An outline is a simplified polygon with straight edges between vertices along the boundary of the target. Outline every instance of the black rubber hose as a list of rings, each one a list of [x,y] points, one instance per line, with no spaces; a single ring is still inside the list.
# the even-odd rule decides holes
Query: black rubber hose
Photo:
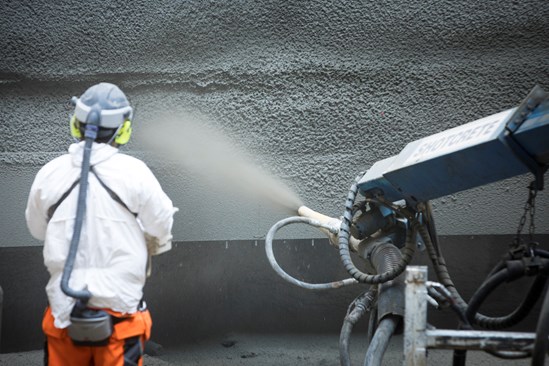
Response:
[[[351,366],[350,352],[349,348],[350,342],[350,337],[353,327],[366,312],[370,311],[376,297],[377,289],[374,288],[363,294],[353,301],[345,318],[340,332],[339,349],[341,366]]]
[[[383,318],[380,322],[368,349],[365,357],[364,366],[381,366],[384,354],[389,344],[389,342],[397,327],[401,319],[401,316],[390,315]]]
[[[549,335],[549,291],[546,291],[544,301],[541,310],[537,325],[536,332],[536,338],[534,344],[534,348],[532,356],[532,366],[543,366],[546,358],[546,354],[548,350],[549,343],[548,339]]]
[[[410,227],[407,232],[405,246],[402,250],[402,257],[399,263],[389,271],[384,273],[374,275],[361,272],[354,264],[351,257],[349,246],[350,228],[352,221],[352,210],[358,189],[357,184],[362,176],[362,172],[355,180],[349,191],[346,201],[338,238],[340,258],[345,268],[350,275],[359,282],[371,284],[380,284],[392,280],[402,273],[410,262],[414,254],[416,245],[415,240],[415,229],[417,226],[417,221],[411,223]]]
[[[510,274],[507,269],[503,269],[498,272],[489,278],[479,287],[470,300],[466,312],[466,316],[470,324],[474,323],[475,314],[477,313],[481,305],[491,292],[495,290],[499,286],[510,278]]]
[[[526,317],[541,295],[541,291],[546,280],[540,275],[532,285],[530,290],[525,299],[513,312],[505,316],[499,317],[490,317],[477,312],[474,317],[474,323],[485,329],[498,330],[506,328],[515,325]],[[469,307],[458,292],[448,272],[445,261],[440,251],[440,248],[436,248],[426,230],[420,227],[418,230],[426,244],[426,248],[433,264],[437,277],[442,284],[450,290],[458,305],[464,309]],[[506,262],[500,262],[495,267],[488,278],[506,267]],[[534,253],[542,255],[545,254],[543,250],[536,249]]]
[[[548,278],[544,276],[537,276],[523,302],[512,312],[506,316],[496,317],[489,317],[482,315],[479,317],[475,317],[477,324],[486,329],[497,330],[511,327],[517,324],[525,318],[531,311],[541,296]]]
[[[69,281],[74,265],[75,259],[77,252],[86,209],[86,199],[88,183],[88,176],[90,168],[90,162],[92,146],[97,134],[98,127],[92,124],[87,123],[85,133],[85,144],[84,148],[79,191],[77,205],[77,209],[73,234],[68,255],[66,259],[61,281],[61,289],[66,295],[80,300],[85,304],[88,302],[92,295],[86,288],[82,290],[74,290],[69,287]]]
[[[549,251],[541,249],[536,249],[538,248],[534,249],[534,253],[539,256],[545,258],[549,258]]]

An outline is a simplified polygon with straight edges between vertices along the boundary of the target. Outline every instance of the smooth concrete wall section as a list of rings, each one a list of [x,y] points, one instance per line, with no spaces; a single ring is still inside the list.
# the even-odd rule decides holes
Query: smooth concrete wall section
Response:
[[[154,319],[152,340],[165,345],[178,345],[198,339],[209,338],[223,340],[228,334],[236,332],[256,333],[270,333],[283,332],[302,333],[339,332],[348,307],[352,300],[367,289],[364,285],[326,291],[309,291],[287,283],[274,272],[267,261],[263,241],[177,242],[170,253],[154,258],[152,275],[145,288],[145,297]],[[47,279],[47,273],[42,264],[40,247],[18,247],[14,248],[0,248],[0,285],[4,290],[4,300],[1,353],[40,349],[44,340],[40,328],[41,317],[47,301],[44,289]],[[453,280],[464,298],[468,299],[508,248],[513,236],[441,236],[441,245]],[[308,239],[274,241],[274,251],[280,265],[290,274],[301,280],[316,283],[333,281],[349,277],[339,259],[337,250],[329,245],[327,240]],[[481,310],[486,314],[502,316],[511,312],[521,301],[531,282],[532,278],[523,278],[511,284],[504,285],[488,298]],[[430,307],[429,312],[430,322],[438,327],[456,329],[457,317],[449,310],[437,311]],[[539,314],[539,301],[537,306],[516,330],[533,331]],[[419,252],[414,259],[414,264],[428,264],[426,252]],[[549,234],[537,237],[543,249],[549,247]],[[355,327],[355,332],[364,332],[368,320],[364,319]],[[436,277],[431,269],[430,280]],[[356,264],[360,267],[360,260],[355,259]]]
[[[136,107],[135,134],[153,122],[158,111],[180,112],[190,106],[210,116],[217,128],[251,154],[257,163],[288,184],[309,207],[333,216],[341,215],[347,190],[356,175],[380,159],[397,154],[410,141],[516,106],[536,83],[549,90],[549,8],[544,0],[483,2],[471,1],[434,2],[412,1],[341,2],[333,1],[278,1],[173,1],[91,2],[65,1],[54,4],[22,1],[3,1],[0,6],[0,155],[3,189],[0,195],[3,204],[0,247],[38,245],[28,234],[21,214],[33,176],[43,163],[67,150],[69,111],[63,107],[70,96],[79,95],[90,85],[103,80],[118,83],[127,93]],[[191,172],[172,166],[165,158],[155,162],[136,139],[125,150],[148,161],[181,212],[176,216],[175,239],[181,241],[222,240],[247,240],[262,237],[275,221],[287,214],[258,201],[245,206],[239,199],[215,193]],[[518,224],[530,177],[520,177],[439,199],[434,202],[440,233],[449,235],[488,234],[511,234]],[[544,191],[538,196],[537,232],[549,233],[549,200]],[[293,237],[310,237],[296,231]]]

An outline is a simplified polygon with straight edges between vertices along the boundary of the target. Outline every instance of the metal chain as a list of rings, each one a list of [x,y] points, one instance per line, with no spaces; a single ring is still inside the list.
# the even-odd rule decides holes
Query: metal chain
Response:
[[[538,190],[536,185],[533,182],[529,187],[529,195],[527,200],[524,206],[524,211],[522,216],[521,216],[517,230],[516,236],[513,242],[512,247],[517,248],[522,244],[521,233],[526,223],[527,217],[528,215],[530,221],[528,230],[530,243],[534,243],[533,242],[535,231],[535,215],[536,211],[535,200]]]
[[[537,188],[530,187],[529,202],[530,200],[530,220],[529,233],[530,241],[531,241],[535,240],[533,239],[535,231],[535,217],[536,209],[535,200],[538,192]]]

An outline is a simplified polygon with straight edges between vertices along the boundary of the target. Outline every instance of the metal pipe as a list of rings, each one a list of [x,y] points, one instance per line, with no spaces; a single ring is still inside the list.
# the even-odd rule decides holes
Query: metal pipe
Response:
[[[490,350],[493,351],[521,351],[532,346],[535,337],[534,333],[520,332],[494,331],[454,330],[444,330],[434,329],[432,330],[426,330],[427,340],[427,348],[446,349]]]

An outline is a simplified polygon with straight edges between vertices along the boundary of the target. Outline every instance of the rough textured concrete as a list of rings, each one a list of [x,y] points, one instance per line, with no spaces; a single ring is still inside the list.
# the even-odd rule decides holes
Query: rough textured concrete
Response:
[[[536,83],[549,89],[549,11],[543,0],[480,3],[473,1],[345,3],[326,1],[312,3],[259,1],[217,2],[142,1],[126,3],[64,1],[55,5],[12,1],[1,3],[0,77],[1,121],[0,164],[6,184],[1,198],[9,203],[0,222],[11,234],[1,239],[0,246],[37,244],[27,233],[20,216],[32,175],[44,161],[66,150],[68,111],[62,107],[68,97],[82,93],[88,85],[101,80],[116,82],[126,91],[137,108],[135,120],[136,136],[159,109],[176,110],[191,106],[208,114],[225,133],[251,153],[259,163],[289,184],[311,208],[333,215],[341,214],[346,191],[357,173],[380,159],[396,154],[410,141],[517,105]],[[193,175],[150,160],[176,204],[184,208],[176,219],[176,240],[206,240],[249,239],[264,235],[270,224],[283,215],[258,204],[251,208],[213,194],[194,179]],[[461,193],[436,202],[441,234],[497,234],[514,232],[526,194],[526,179],[515,179]],[[543,194],[538,199],[539,232],[548,232],[547,196]],[[134,141],[126,150],[137,155],[143,146]],[[207,225],[208,220],[225,224]]]

